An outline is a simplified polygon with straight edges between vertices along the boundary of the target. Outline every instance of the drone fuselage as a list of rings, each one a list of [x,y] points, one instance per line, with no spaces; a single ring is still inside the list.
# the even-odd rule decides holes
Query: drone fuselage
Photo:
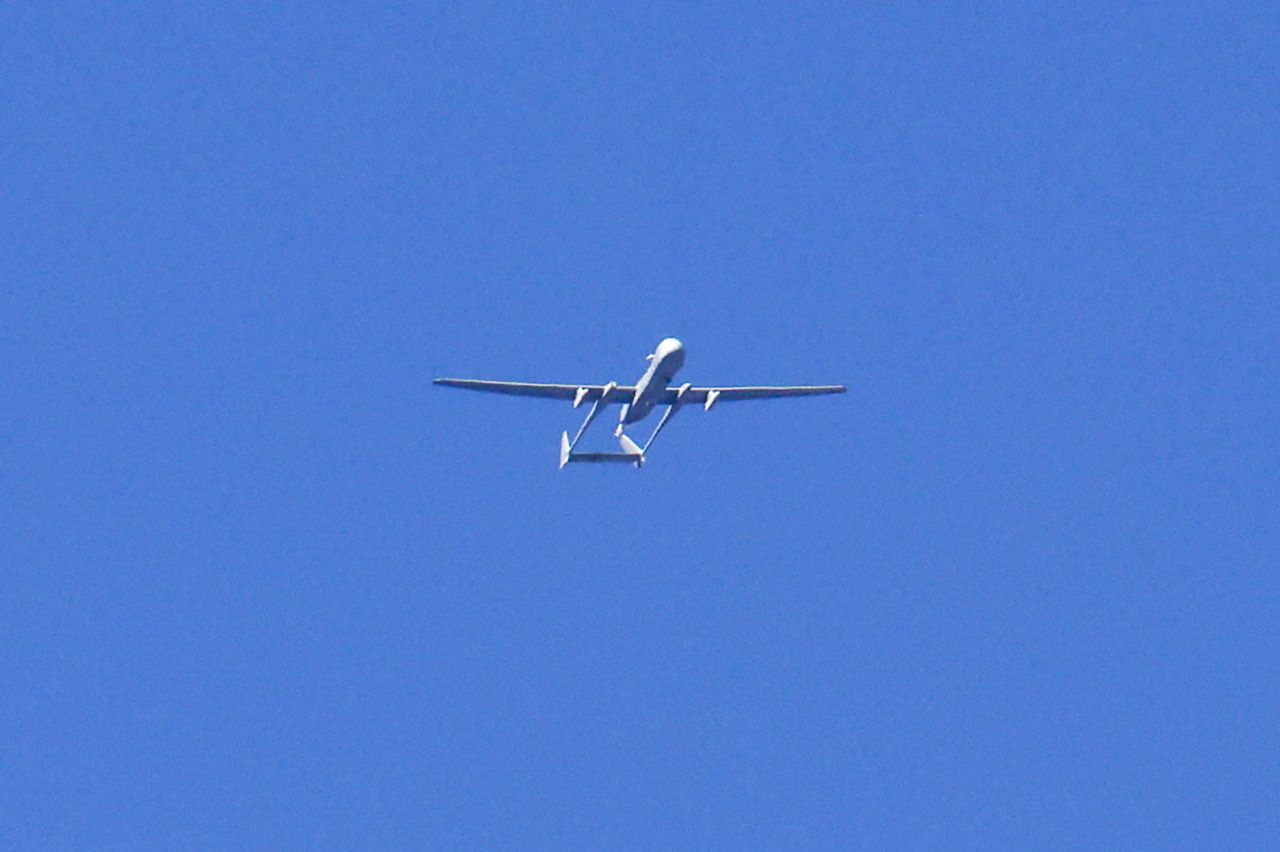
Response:
[[[622,407],[618,421],[622,425],[634,423],[644,419],[665,396],[672,379],[685,362],[685,351],[682,342],[675,338],[666,338],[658,344],[653,354],[649,356],[649,367],[637,383],[632,399]]]

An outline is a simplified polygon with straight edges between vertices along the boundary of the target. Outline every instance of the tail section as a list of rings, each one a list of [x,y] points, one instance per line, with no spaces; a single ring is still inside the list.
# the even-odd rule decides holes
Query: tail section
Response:
[[[604,463],[609,462],[634,464],[638,469],[644,462],[644,454],[640,447],[626,435],[622,435],[619,439],[623,452],[613,453],[587,452],[573,452],[566,431],[561,438],[559,467],[563,469],[567,464],[583,462]]]
[[[643,464],[643,451],[631,438],[624,434],[619,434],[619,441],[624,453],[635,458],[638,464]]]

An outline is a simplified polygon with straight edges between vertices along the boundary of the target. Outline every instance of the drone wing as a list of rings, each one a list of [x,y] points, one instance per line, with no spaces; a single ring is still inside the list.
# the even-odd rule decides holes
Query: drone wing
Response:
[[[550,384],[443,378],[433,380],[436,385],[517,396],[540,397],[583,401],[593,401],[600,398],[607,386],[601,385]],[[634,393],[634,387],[619,386],[614,385],[610,400],[629,400]],[[579,400],[580,391],[585,391]]]
[[[817,386],[773,386],[712,388],[708,387],[689,387],[680,398],[681,404],[696,403],[702,404],[708,408],[716,402],[722,402],[843,393],[848,389],[843,385],[821,385]],[[670,404],[676,402],[678,389],[669,388],[662,404]]]

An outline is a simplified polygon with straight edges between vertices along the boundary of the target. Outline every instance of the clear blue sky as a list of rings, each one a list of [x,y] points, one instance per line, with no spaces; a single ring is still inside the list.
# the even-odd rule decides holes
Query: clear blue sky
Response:
[[[308,3],[268,10],[23,6],[0,12],[0,734],[0,844],[7,848],[801,848],[1270,847],[1280,846],[1280,615],[1276,344],[1280,323],[1280,13],[1269,3],[1159,8],[854,4],[602,9],[592,4],[400,7],[367,11]],[[670,334],[687,342],[686,380],[701,384],[846,382],[847,396],[687,411],[671,423],[643,471],[592,465],[556,471],[558,435],[581,418],[565,404],[433,389],[434,375],[573,382],[634,381],[654,343]]]

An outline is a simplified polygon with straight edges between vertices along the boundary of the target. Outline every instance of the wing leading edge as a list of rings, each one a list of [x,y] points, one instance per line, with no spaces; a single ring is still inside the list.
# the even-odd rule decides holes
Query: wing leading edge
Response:
[[[509,395],[575,400],[580,390],[585,389],[584,401],[593,401],[600,398],[606,386],[600,385],[577,385],[512,382],[443,378],[434,379],[435,385]],[[634,387],[615,386],[610,399],[629,400],[634,393]]]

